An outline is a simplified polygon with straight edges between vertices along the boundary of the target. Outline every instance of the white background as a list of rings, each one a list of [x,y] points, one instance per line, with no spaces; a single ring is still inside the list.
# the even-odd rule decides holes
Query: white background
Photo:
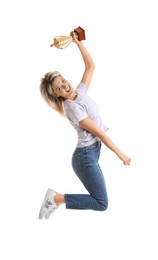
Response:
[[[157,176],[158,172],[157,161],[158,129],[157,118],[158,56],[158,9],[154,0],[110,1],[81,1],[65,0],[58,1],[42,0],[34,1],[1,1],[0,8],[0,64],[1,68],[0,87],[0,119],[1,123],[0,132],[0,215],[1,259],[5,260],[46,259],[105,259],[110,260],[119,259],[123,260],[144,259],[157,260],[158,205]],[[132,158],[131,167],[125,167],[119,159],[107,147],[102,147],[100,163],[105,176],[109,198],[109,209],[105,212],[65,210],[65,206],[61,206],[47,221],[38,219],[38,213],[46,191],[49,186],[61,193],[80,193],[85,191],[82,185],[73,172],[71,165],[71,156],[76,144],[76,134],[67,121],[63,119],[44,102],[39,91],[40,78],[47,72],[53,70],[58,70],[75,86],[79,83],[84,69],[83,61],[76,45],[72,43],[66,49],[61,50],[49,47],[56,35],[67,35],[79,25],[86,30],[86,39],[84,43],[94,60],[96,67],[89,94],[99,105],[103,120],[110,129],[108,135],[121,150]]]

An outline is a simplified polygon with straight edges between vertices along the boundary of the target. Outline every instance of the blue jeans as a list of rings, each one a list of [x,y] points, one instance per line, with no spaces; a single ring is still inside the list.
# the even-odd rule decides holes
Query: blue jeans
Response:
[[[64,196],[67,210],[68,209],[89,209],[99,211],[103,211],[107,209],[108,205],[108,200],[107,195],[106,186],[103,174],[99,165],[98,162],[100,154],[101,147],[101,143],[100,141],[85,147],[80,147],[82,148],[77,147],[74,152],[72,158],[72,165],[73,169],[78,177],[81,181],[87,190],[89,194],[65,194]]]

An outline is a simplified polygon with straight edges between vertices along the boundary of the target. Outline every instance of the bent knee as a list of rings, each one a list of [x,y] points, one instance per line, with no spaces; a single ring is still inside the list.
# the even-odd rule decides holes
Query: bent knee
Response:
[[[107,201],[105,202],[100,203],[99,210],[99,211],[103,211],[107,210],[108,206],[108,202]]]
[[[103,211],[107,210],[108,206],[108,204],[106,205],[101,205],[101,211]]]

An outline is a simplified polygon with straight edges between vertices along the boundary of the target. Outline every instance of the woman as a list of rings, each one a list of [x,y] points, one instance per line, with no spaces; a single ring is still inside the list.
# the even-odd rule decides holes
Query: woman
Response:
[[[47,220],[52,212],[53,213],[61,204],[65,203],[67,209],[88,209],[100,211],[106,210],[108,206],[108,201],[105,180],[98,162],[101,148],[101,142],[111,150],[123,161],[124,165],[129,165],[131,160],[131,159],[120,151],[112,142],[105,133],[108,129],[103,122],[100,117],[96,103],[86,94],[90,84],[95,67],[92,58],[85,47],[82,42],[77,40],[74,34],[73,36],[73,41],[77,46],[83,58],[85,69],[80,83],[75,90],[69,82],[57,71],[46,73],[44,77],[41,81],[40,89],[43,97],[48,104],[62,115],[66,115],[69,121],[78,133],[78,143],[72,157],[72,166],[74,171],[85,187],[89,194],[60,194],[51,189],[47,190],[45,197],[40,210],[39,217],[41,220],[44,216]]]

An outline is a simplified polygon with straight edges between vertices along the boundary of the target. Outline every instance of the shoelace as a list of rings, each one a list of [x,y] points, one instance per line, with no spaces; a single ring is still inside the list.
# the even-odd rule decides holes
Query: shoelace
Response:
[[[45,204],[45,207],[47,210],[53,206],[52,200],[51,202],[49,199],[48,199]]]

